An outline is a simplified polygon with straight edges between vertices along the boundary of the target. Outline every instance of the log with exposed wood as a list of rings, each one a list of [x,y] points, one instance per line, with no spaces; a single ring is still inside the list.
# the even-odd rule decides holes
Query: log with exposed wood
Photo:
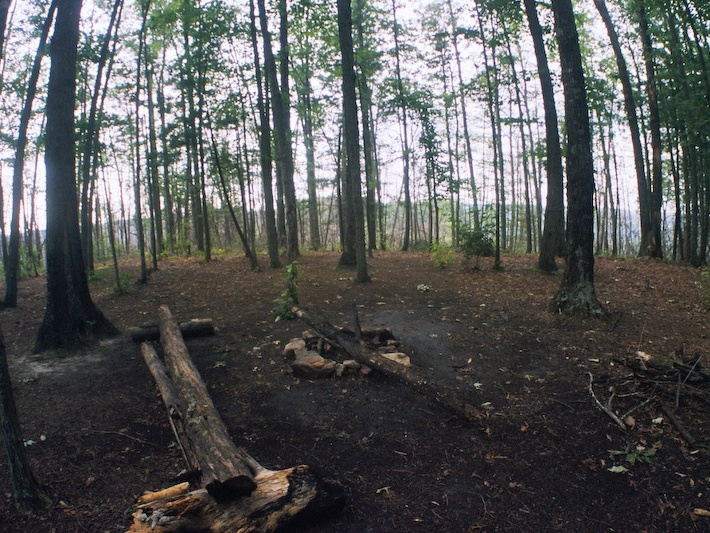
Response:
[[[183,338],[190,338],[213,335],[215,331],[212,319],[193,319],[179,324],[179,328],[182,334]],[[129,331],[132,341],[136,343],[150,341],[158,341],[160,338],[160,330],[158,324],[147,324],[130,328]]]
[[[481,411],[469,403],[437,385],[414,369],[395,362],[369,349],[361,342],[356,341],[353,336],[335,327],[324,318],[308,310],[293,306],[290,310],[311,328],[320,334],[336,343],[355,360],[405,384],[417,392],[432,400],[459,417],[470,420],[479,420],[485,416]]]
[[[210,397],[205,385],[190,356],[176,323],[166,306],[159,308],[159,327],[165,362],[161,361],[153,347],[145,343],[141,347],[142,355],[156,382],[167,409],[169,419],[193,481],[200,480],[194,491],[185,483],[161,491],[143,494],[136,502],[130,532],[148,532],[208,531],[219,532],[246,531],[274,531],[296,520],[304,520],[312,513],[321,516],[340,510],[344,503],[344,491],[338,484],[325,482],[306,465],[278,471],[266,470],[245,451],[234,444]]]

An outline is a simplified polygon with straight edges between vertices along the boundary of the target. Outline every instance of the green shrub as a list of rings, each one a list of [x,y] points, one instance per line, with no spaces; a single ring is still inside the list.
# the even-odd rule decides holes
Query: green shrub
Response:
[[[301,272],[299,264],[295,261],[286,266],[285,271],[285,289],[278,298],[274,300],[274,313],[276,316],[276,321],[283,320],[290,320],[296,318],[290,308],[294,305],[298,305],[298,278]]]
[[[454,258],[454,254],[451,248],[444,246],[440,244],[433,244],[431,248],[430,258],[432,262],[436,268],[443,269],[450,265]]]
[[[483,230],[479,229],[472,229],[468,227],[462,227],[460,231],[460,248],[464,255],[464,262],[467,266],[470,262],[471,258],[476,257],[476,262],[475,269],[480,269],[480,257],[492,257],[494,253],[494,246],[493,241],[489,234]]]

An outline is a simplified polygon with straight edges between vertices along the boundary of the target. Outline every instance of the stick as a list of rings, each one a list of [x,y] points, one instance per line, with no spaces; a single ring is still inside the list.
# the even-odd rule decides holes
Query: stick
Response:
[[[593,381],[593,376],[590,371],[586,373],[589,375],[589,382],[588,389],[590,393],[598,408],[609,416],[621,429],[625,431],[626,429],[625,425],[619,418],[616,414],[614,414],[610,407],[610,401],[608,407],[603,405],[599,400],[595,394],[592,387]]]
[[[695,438],[688,432],[676,416],[663,404],[660,405],[662,412],[667,416],[670,421],[680,434],[682,438],[686,441],[689,446],[695,446],[697,442]]]

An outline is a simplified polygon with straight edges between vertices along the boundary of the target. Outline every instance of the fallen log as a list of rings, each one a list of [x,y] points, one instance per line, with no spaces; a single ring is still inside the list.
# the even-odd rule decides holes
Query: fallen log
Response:
[[[214,533],[268,533],[284,529],[293,524],[325,519],[344,505],[343,490],[338,486],[325,482],[306,465],[278,471],[268,470],[254,463],[257,488],[250,497],[222,504],[212,499],[204,488],[188,492],[183,485],[165,489],[170,496],[154,500],[151,492],[146,498],[147,502],[137,506],[133,514],[133,523],[128,533],[174,533],[192,531],[202,531]]]
[[[227,501],[250,495],[256,486],[245,454],[234,445],[224,424],[215,408],[204,383],[188,352],[177,324],[166,306],[161,306],[158,311],[161,342],[165,356],[165,365],[168,370],[182,402],[181,411],[182,424],[195,453],[201,476],[201,481],[212,497],[219,501]]]
[[[232,532],[272,532],[298,522],[323,518],[340,510],[346,501],[341,485],[325,481],[305,465],[277,471],[265,469],[245,451],[235,446],[215,408],[200,376],[191,359],[168,308],[163,306],[159,310],[161,337],[166,365],[161,361],[152,346],[144,343],[141,350],[146,363],[155,379],[168,412],[168,416],[189,469],[199,473],[190,480],[199,482],[198,487],[190,491],[190,483],[182,483],[160,491],[145,493],[137,499],[133,509],[133,521],[128,533],[175,533],[189,531]]]
[[[350,335],[336,328],[325,319],[307,310],[292,305],[291,311],[312,329],[341,346],[353,359],[405,384],[417,392],[440,405],[455,415],[468,420],[480,420],[485,416],[479,409],[446,390],[442,389],[414,369],[390,360],[367,348],[363,343],[355,341]]]
[[[212,319],[192,319],[179,324],[179,328],[183,338],[192,338],[213,335],[215,331]],[[136,343],[151,341],[158,341],[160,338],[160,330],[158,324],[147,324],[130,328],[129,331],[132,341]]]

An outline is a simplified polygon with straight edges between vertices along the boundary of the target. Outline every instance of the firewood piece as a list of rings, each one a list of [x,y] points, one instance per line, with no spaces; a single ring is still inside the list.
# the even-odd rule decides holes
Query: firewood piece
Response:
[[[211,496],[220,502],[233,500],[250,494],[256,487],[252,473],[245,458],[245,453],[234,445],[224,424],[214,405],[203,381],[188,352],[177,324],[166,305],[161,306],[158,311],[161,342],[165,355],[165,364],[180,396],[186,407],[182,415],[184,427],[194,448],[201,473],[201,481]]]
[[[355,341],[349,336],[336,328],[325,319],[307,310],[294,306],[290,310],[311,328],[330,339],[332,339],[354,359],[360,363],[380,372],[405,384],[417,392],[432,400],[459,417],[470,420],[480,420],[485,416],[479,409],[441,388],[424,377],[420,375],[417,371],[385,358]]]
[[[160,500],[138,505],[133,514],[133,522],[128,533],[174,533],[188,531],[208,531],[216,533],[229,533],[238,531],[270,533],[286,526],[296,520],[321,519],[341,509],[345,501],[344,492],[341,486],[324,481],[306,465],[278,471],[268,470],[258,466],[255,477],[257,488],[250,497],[222,504],[214,501],[203,488]]]
[[[173,498],[188,491],[189,487],[189,482],[184,482],[162,490],[151,492],[144,492],[137,500],[137,504],[145,504],[157,501],[159,500]]]
[[[192,338],[213,335],[215,331],[212,319],[192,319],[188,321],[180,323],[179,328],[184,338]],[[158,341],[160,338],[160,331],[157,324],[149,324],[130,328],[129,332],[132,340],[136,343],[150,341]]]

